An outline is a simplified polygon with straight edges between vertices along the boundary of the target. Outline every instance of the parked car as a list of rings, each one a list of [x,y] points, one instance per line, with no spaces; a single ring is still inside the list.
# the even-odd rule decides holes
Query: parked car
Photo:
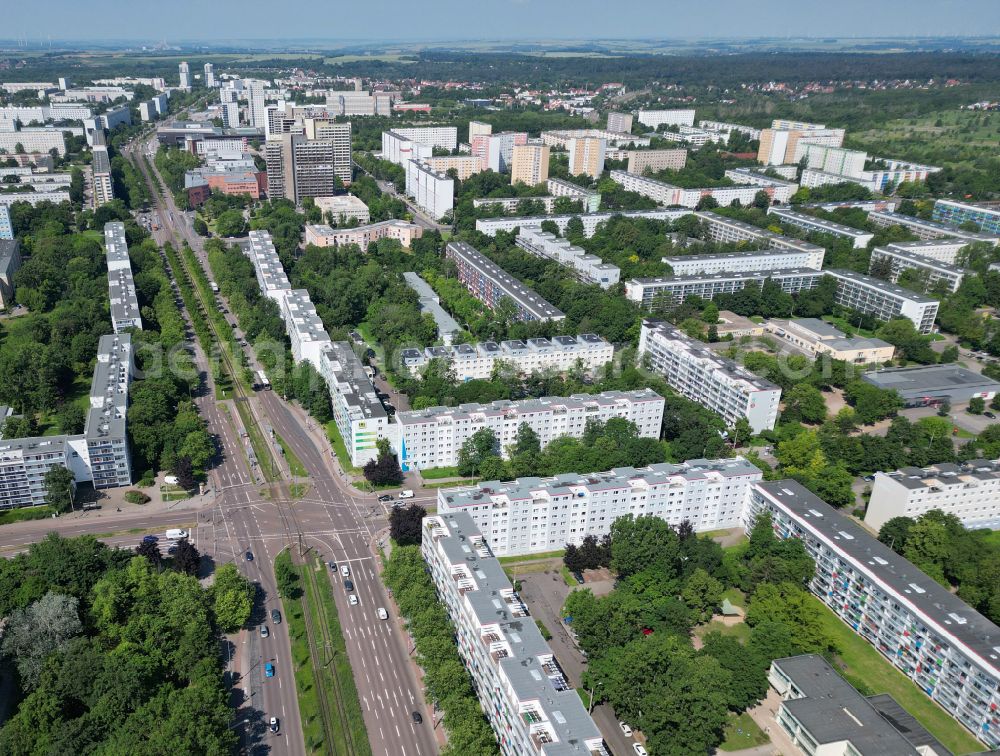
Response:
[[[633,743],[633,750],[637,756],[649,756],[646,750],[641,744],[637,743]]]
[[[277,625],[281,623],[281,615],[278,609],[272,609],[270,614],[273,623]]]
[[[623,734],[627,737],[632,737],[633,732],[630,726],[623,721],[619,721],[619,726]]]
[[[279,732],[279,721],[277,717],[272,716],[269,722],[269,726],[270,732],[275,733],[275,734]]]
[[[275,668],[273,663],[269,662],[265,664],[265,676],[269,678],[275,676]]]
[[[329,560],[328,565],[330,569],[335,571],[337,568],[337,563],[334,561],[330,561]]]
[[[380,620],[388,620],[388,614],[385,608],[379,607],[377,610],[377,615]]]
[[[143,543],[158,543],[158,537],[153,535],[145,535],[142,540]]]
[[[411,714],[412,719],[415,724],[421,724],[423,720],[421,714],[417,711],[412,711]]]
[[[265,638],[269,637],[269,628],[265,625],[260,625],[260,637]]]
[[[996,419],[996,414],[990,411],[984,411],[983,415],[988,418],[991,419]]]

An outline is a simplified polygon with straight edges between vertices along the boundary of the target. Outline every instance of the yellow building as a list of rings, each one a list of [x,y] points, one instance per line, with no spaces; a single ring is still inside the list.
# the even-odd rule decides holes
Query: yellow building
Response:
[[[550,149],[548,145],[525,144],[525,145],[513,145],[511,168],[511,184],[521,182],[531,187],[547,181],[548,176]]]

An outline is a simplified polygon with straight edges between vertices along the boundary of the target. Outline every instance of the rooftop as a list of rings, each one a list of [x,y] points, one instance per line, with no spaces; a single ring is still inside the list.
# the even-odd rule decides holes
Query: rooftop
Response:
[[[910,290],[880,279],[845,269],[826,269],[824,273],[831,275],[840,280],[845,280],[854,282],[865,287],[875,289],[883,293],[896,296],[920,304],[937,304],[939,300],[921,293]]]
[[[902,392],[928,392],[952,389],[976,389],[980,391],[1000,391],[1000,383],[987,377],[954,364],[943,364],[911,367],[889,368],[864,373],[861,378],[883,389],[892,389]]]
[[[843,236],[853,237],[872,236],[872,232],[855,228],[841,224],[803,212],[783,207],[772,207],[768,209],[768,214],[804,223],[831,233]]]
[[[924,468],[906,467],[894,472],[877,474],[891,479],[907,489],[914,490],[933,488],[945,489],[951,486],[964,486],[969,483],[978,482],[1000,478],[1000,461],[980,459],[974,459],[962,464],[944,463],[930,465]]]

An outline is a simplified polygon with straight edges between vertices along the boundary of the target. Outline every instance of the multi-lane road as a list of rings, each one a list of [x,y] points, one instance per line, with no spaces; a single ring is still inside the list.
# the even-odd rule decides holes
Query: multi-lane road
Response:
[[[238,685],[246,696],[236,719],[246,746],[260,744],[277,754],[306,754],[294,682],[290,642],[284,623],[274,626],[269,618],[272,609],[281,609],[272,563],[283,549],[310,549],[325,561],[348,566],[359,604],[351,606],[339,572],[325,569],[325,578],[331,582],[373,754],[430,756],[438,751],[433,718],[425,705],[410,654],[409,643],[378,576],[375,539],[387,526],[384,508],[370,495],[363,495],[343,476],[320,429],[301,411],[268,390],[234,399],[246,404],[254,423],[273,427],[309,472],[305,496],[292,500],[285,482],[264,484],[246,455],[241,416],[230,403],[224,410],[215,399],[207,356],[194,344],[195,363],[204,377],[204,388],[194,400],[222,450],[210,474],[208,501],[203,507],[148,513],[125,513],[18,524],[0,531],[0,553],[13,553],[55,529],[66,536],[98,532],[110,544],[134,546],[138,536],[128,531],[190,526],[195,545],[216,563],[235,562],[242,573],[259,585],[261,598],[253,619],[254,624],[238,637],[233,665],[241,674]],[[160,182],[141,157],[153,138],[126,147],[126,156],[135,162],[154,190],[155,240],[161,245],[187,242],[200,254],[202,240],[195,234],[187,215],[179,211],[168,191],[158,192]],[[279,736],[267,732],[264,724],[273,715],[283,723]],[[268,660],[276,666],[276,677],[265,679],[263,666]],[[391,615],[387,621],[378,620],[377,608],[385,607]],[[269,638],[260,638],[258,622],[269,625]],[[424,723],[415,724],[411,713],[420,712]]]

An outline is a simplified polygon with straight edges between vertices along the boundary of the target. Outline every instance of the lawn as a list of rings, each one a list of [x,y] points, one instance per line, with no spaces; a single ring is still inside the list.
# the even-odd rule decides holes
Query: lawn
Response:
[[[746,607],[746,599],[744,593],[739,589],[734,587],[727,590],[723,593],[722,598],[727,599],[735,606],[745,609]]]
[[[282,451],[284,458],[289,465],[290,471],[293,477],[308,477],[308,472],[302,463],[281,436],[275,433],[275,439]]]
[[[361,470],[353,466],[345,444],[336,425],[335,421],[331,420],[325,426],[328,437],[334,449],[334,451],[343,470],[348,473],[357,473]]]
[[[423,479],[431,480],[458,477],[462,477],[455,465],[448,467],[443,467],[431,468],[424,470],[420,470],[420,474]]]
[[[697,636],[702,638],[707,634],[711,632],[718,632],[725,636],[732,636],[744,644],[749,640],[750,632],[750,627],[743,622],[729,625],[725,624],[719,619],[714,619],[710,622],[696,627],[694,631]]]
[[[866,694],[888,693],[949,749],[957,754],[983,751],[983,745],[942,708],[928,697],[908,678],[888,661],[870,644],[846,625],[825,604],[813,597],[809,598],[824,608],[821,617],[827,631],[841,650],[835,660],[836,666],[846,679]]]
[[[725,728],[723,743],[719,746],[719,750],[729,752],[764,745],[770,742],[767,736],[746,712],[731,717]]]
[[[508,564],[541,560],[546,559],[562,558],[565,552],[564,548],[552,551],[514,556],[499,557],[500,564]]]
[[[55,510],[45,504],[41,506],[25,507],[7,510],[0,513],[0,526],[22,521],[26,521],[44,519],[51,517]]]

